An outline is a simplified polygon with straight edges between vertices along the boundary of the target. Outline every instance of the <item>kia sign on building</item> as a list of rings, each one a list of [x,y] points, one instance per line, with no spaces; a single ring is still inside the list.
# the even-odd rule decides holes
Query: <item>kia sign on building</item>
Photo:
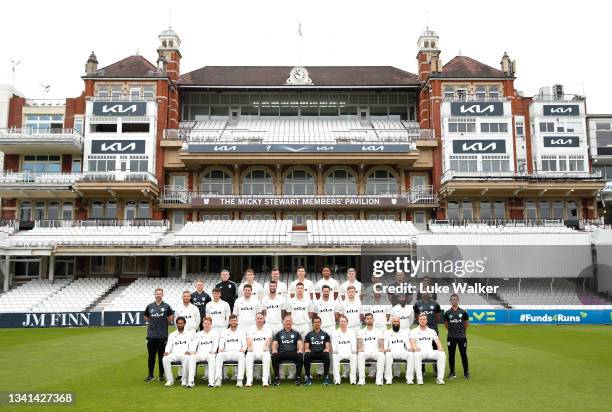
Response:
[[[96,116],[109,116],[116,117],[120,116],[123,117],[128,116],[132,117],[137,116],[146,116],[146,107],[147,103],[143,101],[136,102],[116,101],[110,101],[106,102],[102,101],[97,101],[93,103],[92,114]]]
[[[145,154],[145,140],[92,140],[91,154]]]
[[[504,114],[503,102],[451,102],[451,116],[503,116]]]
[[[579,136],[544,136],[544,147],[551,147],[570,148],[579,147]]]
[[[495,139],[489,139],[487,140],[453,140],[453,153],[458,154],[501,154],[506,153],[506,144],[505,140]]]
[[[569,104],[565,105],[559,104],[552,104],[548,105],[543,105],[543,112],[544,116],[577,116],[580,114],[579,105],[575,104]]]

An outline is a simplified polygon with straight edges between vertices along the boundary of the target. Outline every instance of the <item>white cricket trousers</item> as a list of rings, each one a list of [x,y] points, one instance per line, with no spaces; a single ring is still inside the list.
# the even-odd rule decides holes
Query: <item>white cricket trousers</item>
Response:
[[[190,356],[188,369],[189,375],[188,383],[193,385],[194,384],[197,366],[197,362],[207,362],[208,368],[208,381],[209,385],[214,385],[215,376],[215,372],[216,354],[212,353],[206,354],[194,354]]]
[[[163,357],[162,362],[164,370],[164,373],[168,382],[174,382],[174,376],[172,371],[172,367],[171,363],[177,361],[181,361],[181,382],[187,384],[188,372],[189,355],[181,354],[171,353]]]
[[[345,360],[349,360],[350,380],[350,384],[356,384],[357,366],[357,354],[334,353],[332,359],[333,371],[334,383],[340,383],[341,380],[340,375],[340,365],[341,361]]]
[[[244,377],[245,365],[245,356],[243,352],[235,351],[231,351],[229,352],[218,352],[216,360],[216,374],[215,376],[217,380],[221,380],[222,378],[223,363],[227,361],[233,361],[238,363],[237,382],[242,382]]]
[[[296,324],[294,323],[292,327],[294,330],[298,332],[301,336],[302,341],[303,341],[307,333],[311,331],[312,329],[311,325],[310,323],[306,323]]]
[[[393,376],[392,369],[394,360],[401,360],[406,361],[406,382],[411,382],[413,381],[415,365],[414,360],[413,353],[407,351],[403,351],[399,352],[385,352],[385,381],[391,384]]]
[[[418,382],[422,381],[422,360],[435,360],[437,364],[437,379],[443,379],[445,370],[445,363],[446,361],[445,352],[436,350],[430,350],[426,351],[420,351],[414,352],[415,365],[415,369]]]
[[[381,385],[383,381],[383,377],[385,362],[385,354],[379,351],[377,352],[359,352],[358,355],[359,383],[365,383],[366,376],[365,373],[365,368],[366,360],[371,359],[376,360],[376,383]]]
[[[269,351],[265,351],[263,352],[247,352],[246,357],[246,385],[252,385],[253,380],[254,364],[255,360],[262,361],[262,384],[269,384],[270,370],[271,360],[271,356]]]
[[[272,333],[272,336],[275,336],[283,327],[282,323],[270,323],[266,322],[265,325],[269,327]]]

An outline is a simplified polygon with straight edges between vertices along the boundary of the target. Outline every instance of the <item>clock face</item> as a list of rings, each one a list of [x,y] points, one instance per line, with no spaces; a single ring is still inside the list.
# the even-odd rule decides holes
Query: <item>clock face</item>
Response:
[[[296,85],[296,84],[303,85],[307,84],[308,85],[312,84],[308,71],[303,66],[298,66],[293,68],[290,72],[289,77],[287,80],[287,84],[291,84]]]
[[[294,79],[301,81],[305,79],[306,78],[306,74],[305,69],[297,67],[299,68],[295,68],[293,74]]]

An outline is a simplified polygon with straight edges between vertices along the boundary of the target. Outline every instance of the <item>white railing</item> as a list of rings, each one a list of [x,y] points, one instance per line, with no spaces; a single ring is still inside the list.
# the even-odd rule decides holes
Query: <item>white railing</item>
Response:
[[[456,179],[601,179],[602,176],[600,171],[594,173],[584,172],[533,172],[533,173],[509,171],[493,172],[484,171],[466,172],[452,170],[448,170],[443,173],[441,180],[442,183]]]
[[[437,196],[432,185],[423,185],[419,186],[416,186],[410,189],[408,193],[409,203],[417,204],[418,203],[430,204],[434,204],[438,202]]]
[[[59,141],[72,143],[75,142],[82,145],[83,143],[83,137],[77,130],[69,128],[61,129],[35,129],[31,127],[23,127],[19,128],[0,129],[0,142],[9,140],[14,141],[17,139],[26,139],[29,141],[35,140],[48,141]]]
[[[504,96],[490,97],[492,96],[479,96],[472,94],[460,97],[454,96],[453,97],[447,96],[443,96],[443,101],[462,102],[492,102],[505,101],[509,99]]]
[[[585,100],[584,96],[572,94],[565,94],[556,96],[552,94],[550,95],[546,94],[546,95],[539,94],[532,97],[533,101],[546,102],[580,102]]]
[[[141,94],[137,95],[124,95],[116,96],[118,95],[110,96],[88,96],[86,99],[90,101],[155,101],[157,97],[153,96],[145,96]]]
[[[98,172],[91,172],[87,171],[83,172],[80,181],[87,182],[110,181],[147,181],[157,183],[157,179],[152,173],[148,172],[122,172],[118,171]]]
[[[51,185],[55,184],[60,185],[70,185],[81,178],[82,174],[80,173],[62,173],[40,172],[23,171],[21,172],[6,172],[0,173],[0,184],[14,184],[16,183],[21,184],[25,183],[32,184]]]
[[[105,219],[88,219],[84,220],[36,220],[34,228],[72,228],[85,227],[89,228],[94,227],[152,227],[169,228],[168,220],[135,219],[131,220]]]

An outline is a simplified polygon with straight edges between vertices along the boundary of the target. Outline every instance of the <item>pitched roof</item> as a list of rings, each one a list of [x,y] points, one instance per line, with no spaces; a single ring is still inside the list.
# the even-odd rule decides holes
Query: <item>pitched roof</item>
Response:
[[[116,62],[100,69],[94,74],[87,75],[83,77],[112,78],[132,78],[155,77],[164,77],[161,73],[157,71],[157,67],[142,56],[138,55],[133,55]]]
[[[396,86],[394,87],[416,86],[420,84],[417,75],[391,66],[306,66],[307,71],[314,87],[321,86],[330,87],[334,86],[345,87],[356,86],[367,87]],[[259,87],[275,87],[286,86],[286,82],[293,67],[289,66],[206,66],[180,76],[179,84],[183,86],[199,86],[222,87],[226,86]]]
[[[456,56],[444,65],[441,72],[440,77],[455,78],[503,78],[512,77],[506,75],[503,71],[499,70],[466,56]]]

